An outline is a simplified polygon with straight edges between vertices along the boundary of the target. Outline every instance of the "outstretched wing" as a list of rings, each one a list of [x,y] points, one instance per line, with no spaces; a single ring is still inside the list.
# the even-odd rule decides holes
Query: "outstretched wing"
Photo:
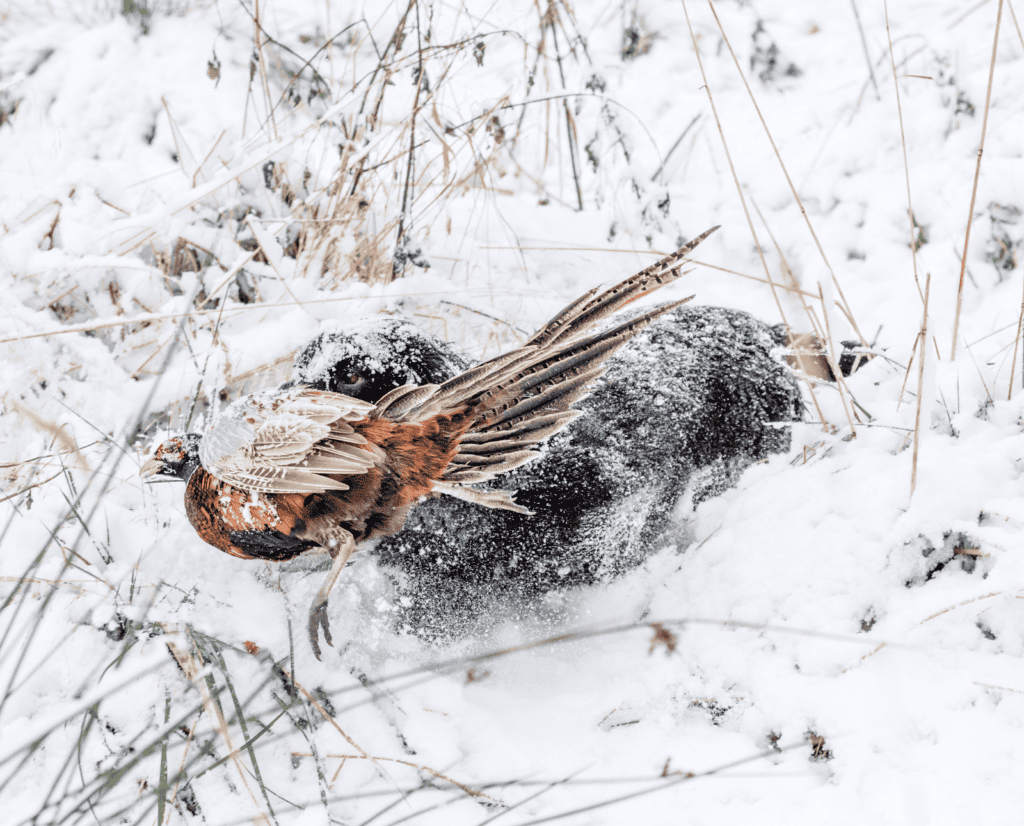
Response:
[[[256,492],[309,494],[349,488],[339,477],[363,474],[376,463],[376,452],[363,448],[367,441],[353,429],[350,423],[364,418],[374,410],[374,405],[345,395],[306,388],[298,388],[283,394],[279,391],[251,396],[233,405],[209,428],[200,445],[200,462],[210,474],[235,487]]]
[[[607,359],[653,322],[693,297],[670,303],[635,316],[609,329],[596,331],[598,324],[622,307],[680,278],[687,255],[717,227],[698,236],[679,250],[600,294],[595,288],[567,306],[522,346],[466,371],[443,384],[399,387],[380,399],[370,417],[399,422],[419,422],[433,416],[466,411],[473,419],[459,439],[458,449],[433,490],[488,506],[527,513],[504,492],[469,489],[460,486],[487,481],[528,463],[539,455],[539,446],[581,414],[571,406],[586,397],[604,372]]]

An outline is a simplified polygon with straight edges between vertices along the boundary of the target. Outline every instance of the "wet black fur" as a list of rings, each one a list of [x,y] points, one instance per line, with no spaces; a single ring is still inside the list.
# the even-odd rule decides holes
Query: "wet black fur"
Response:
[[[673,539],[673,512],[681,497],[689,491],[695,504],[732,486],[747,466],[790,447],[790,429],[784,425],[800,417],[800,396],[792,373],[772,351],[783,343],[780,332],[739,311],[687,305],[665,316],[610,360],[608,373],[590,397],[576,406],[587,413],[551,440],[541,458],[491,484],[518,492],[516,500],[535,512],[534,517],[490,509],[446,497],[431,498],[414,508],[402,532],[382,540],[374,549],[381,562],[397,571],[404,603],[403,621],[423,635],[443,634],[481,618],[492,599],[518,599],[608,580],[642,564],[649,555]],[[449,347],[407,324],[392,319],[369,331],[317,337],[297,357],[295,378],[321,388],[348,393],[340,378],[355,372],[365,379],[358,397],[371,401],[407,381],[440,383],[466,368],[466,362]],[[325,360],[325,346],[338,358]]]
[[[295,380],[321,390],[330,390],[374,403],[390,390],[408,383],[423,384],[434,382],[439,376],[450,377],[470,366],[450,345],[427,335],[408,322],[386,317],[368,329],[355,333],[322,333],[303,348],[296,358],[293,374]]]

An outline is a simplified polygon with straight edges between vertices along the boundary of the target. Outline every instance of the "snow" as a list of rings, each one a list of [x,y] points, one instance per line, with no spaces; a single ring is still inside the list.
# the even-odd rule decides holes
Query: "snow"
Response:
[[[316,334],[354,330],[381,314],[413,322],[479,360],[521,341],[573,297],[642,268],[714,224],[693,272],[658,296],[737,310],[809,331],[801,298],[769,289],[709,103],[681,3],[556,5],[545,28],[533,4],[417,4],[401,47],[387,46],[407,6],[270,0],[258,4],[266,37],[255,45],[252,2],[153,0],[144,16],[110,0],[65,0],[0,9],[0,472],[0,800],[5,822],[196,823],[542,823],[1017,823],[1024,749],[1024,503],[1024,363],[1015,342],[1021,305],[1021,41],[1008,3],[909,2],[888,7],[858,2],[873,82],[851,4],[719,2],[714,7],[807,213],[796,202],[709,7],[686,3],[711,93],[772,282],[793,271],[821,322],[820,285],[834,342],[863,339],[879,355],[847,379],[847,405],[834,385],[803,386],[806,420],[794,426],[791,449],[748,468],[729,491],[676,509],[677,539],[627,574],[499,609],[471,635],[435,643],[395,629],[404,606],[388,572],[371,553],[357,554],[329,602],[335,645],[316,663],[305,639],[305,611],[323,576],[307,566],[238,560],[202,544],[184,516],[181,484],[142,484],[137,469],[166,434],[202,429],[223,403],[286,379],[295,353]],[[1003,15],[967,261],[955,361],[951,340],[998,7]],[[926,357],[915,492],[909,495],[921,349]],[[406,231],[402,277],[390,280],[400,218]],[[929,273],[928,339],[913,356]],[[915,223],[909,217],[900,112]],[[635,55],[621,55],[628,28]]]

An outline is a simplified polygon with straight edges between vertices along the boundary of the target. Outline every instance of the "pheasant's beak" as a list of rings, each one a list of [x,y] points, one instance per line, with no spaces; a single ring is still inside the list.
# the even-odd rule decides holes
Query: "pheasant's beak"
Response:
[[[139,473],[140,477],[144,478],[160,474],[163,469],[163,462],[155,457],[150,457],[141,467]]]

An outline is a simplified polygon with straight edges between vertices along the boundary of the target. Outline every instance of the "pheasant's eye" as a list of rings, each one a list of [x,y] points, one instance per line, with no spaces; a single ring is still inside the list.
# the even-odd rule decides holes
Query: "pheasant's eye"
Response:
[[[353,385],[358,383],[362,381],[362,377],[359,373],[351,372],[344,376],[343,383],[349,385]]]

